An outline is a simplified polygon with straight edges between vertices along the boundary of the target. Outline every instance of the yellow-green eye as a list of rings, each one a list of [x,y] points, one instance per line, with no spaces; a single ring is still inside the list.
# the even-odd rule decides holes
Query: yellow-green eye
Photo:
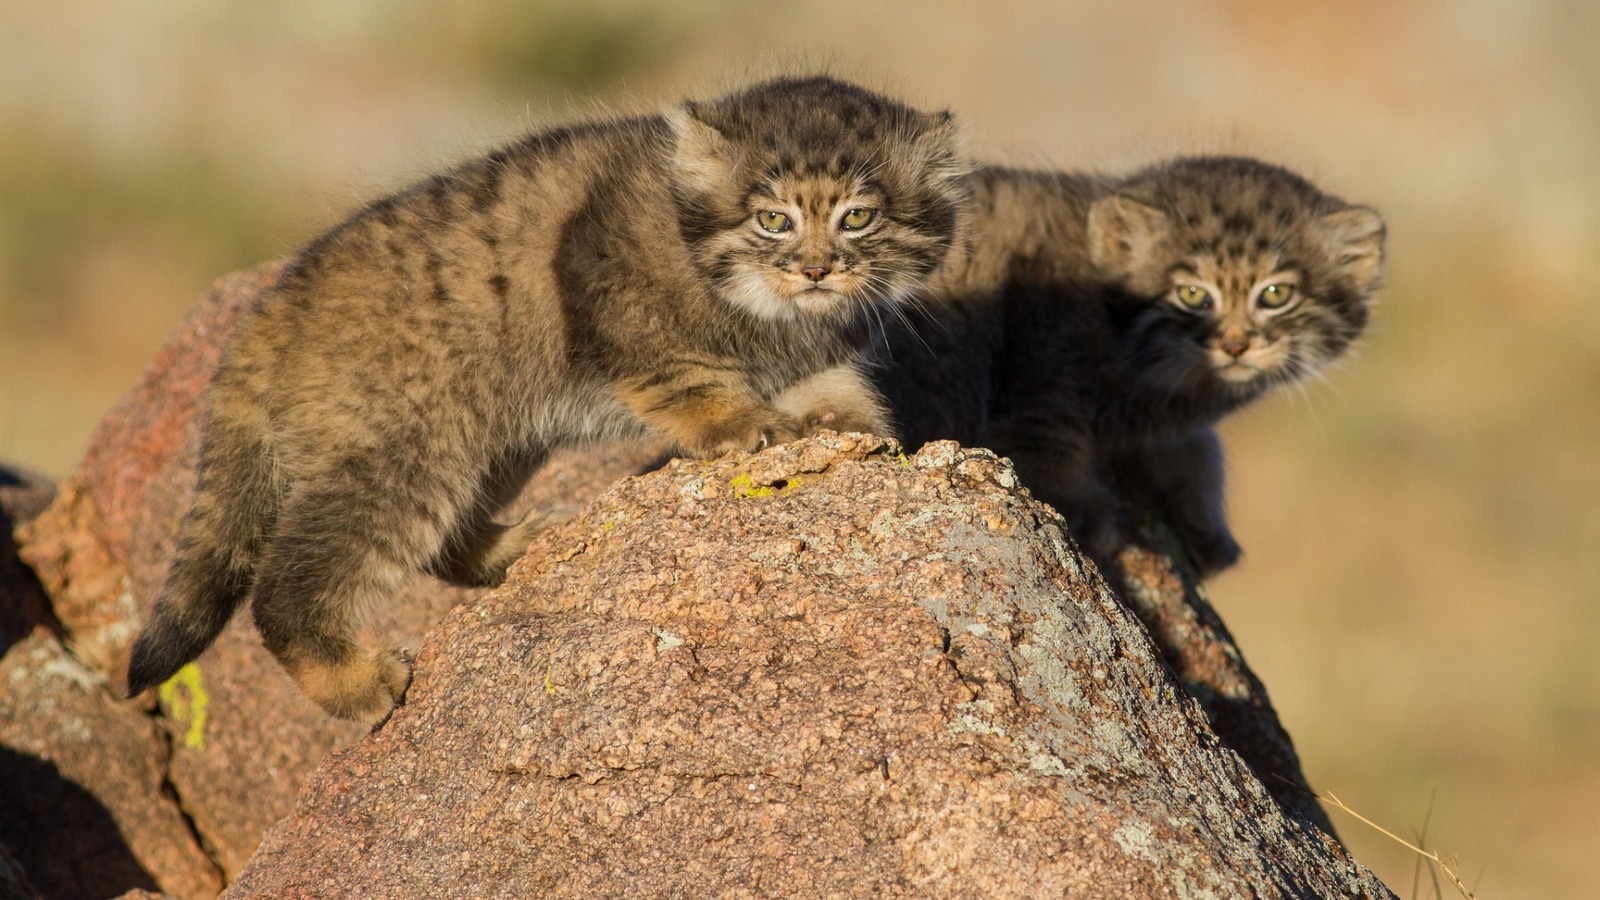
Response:
[[[1274,283],[1263,288],[1258,297],[1257,303],[1264,309],[1277,309],[1286,306],[1295,296],[1295,285],[1284,283]]]
[[[874,220],[877,210],[870,208],[853,208],[847,210],[841,221],[841,226],[846,230],[858,230],[864,228]]]
[[[1200,286],[1190,284],[1178,285],[1175,292],[1178,301],[1185,307],[1193,310],[1206,310],[1212,307],[1212,298],[1208,291]]]
[[[792,223],[788,215],[779,211],[765,210],[756,214],[757,223],[764,229],[773,233],[780,233],[790,230]]]

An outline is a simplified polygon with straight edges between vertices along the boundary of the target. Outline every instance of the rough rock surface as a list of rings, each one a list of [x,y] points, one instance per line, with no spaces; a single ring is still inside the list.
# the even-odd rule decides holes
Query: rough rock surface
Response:
[[[0,513],[20,525],[18,551],[32,571],[12,554],[10,526],[0,528],[0,649],[6,722],[0,729],[0,747],[69,801],[56,806],[12,795],[19,780],[0,786],[0,803],[33,810],[29,832],[91,835],[79,843],[51,846],[61,861],[97,859],[100,871],[122,873],[103,884],[108,889],[160,887],[177,896],[206,896],[245,866],[266,828],[290,812],[306,778],[329,752],[361,740],[362,728],[328,719],[301,697],[262,648],[246,616],[240,616],[213,647],[154,699],[118,701],[128,648],[158,592],[179,520],[192,492],[202,394],[230,330],[279,270],[270,265],[224,278],[188,319],[136,387],[102,424],[79,471],[55,492],[49,482],[27,473],[0,469]],[[1154,539],[1121,558],[1126,593],[1184,686],[1199,699],[1224,743],[1240,753],[1290,814],[1332,829],[1307,792],[1291,747],[1264,693],[1213,612]],[[574,510],[619,477],[646,470],[661,455],[658,447],[635,445],[558,456],[538,475],[523,501]],[[419,576],[378,616],[373,637],[413,641],[450,608],[477,596]],[[68,731],[37,728],[46,711],[78,721],[112,763],[85,756]],[[32,846],[24,840],[17,864],[45,897],[61,894],[20,857]],[[152,772],[166,781],[160,792],[145,790]],[[75,673],[64,682],[49,673]],[[128,835],[120,845],[105,837]]]
[[[430,896],[447,884],[454,896],[1391,896],[1381,883],[1308,822],[1287,817],[1239,757],[1222,745],[1162,661],[1143,627],[1081,562],[1053,511],[1019,494],[1011,468],[988,453],[937,443],[906,459],[872,438],[830,436],[709,463],[679,462],[611,489],[571,522],[542,536],[500,589],[452,612],[424,643],[407,702],[380,731],[327,761],[309,781],[295,814],[275,827],[225,897]]]
[[[33,518],[54,494],[54,486],[38,475],[0,467],[0,897],[106,897],[132,886],[156,887],[155,871],[164,873],[160,883],[185,896],[209,896],[222,888],[220,873],[200,848],[176,804],[163,795],[168,742],[147,715],[111,699],[102,674],[85,665],[62,644],[62,629],[33,573],[17,559],[12,542],[12,523]]]
[[[0,657],[11,646],[27,637],[35,627],[44,626],[59,633],[60,626],[36,577],[19,559],[13,535],[14,525],[32,519],[49,504],[55,493],[55,485],[40,475],[0,464]]]
[[[199,846],[176,804],[163,795],[168,745],[158,726],[142,713],[114,700],[105,689],[104,677],[77,659],[47,629],[40,627],[0,658],[0,841],[43,897],[108,897],[131,887],[161,888],[182,897],[209,897],[222,888],[221,874]]]
[[[1160,653],[1188,693],[1206,713],[1210,726],[1229,748],[1240,755],[1271,794],[1292,815],[1305,817],[1334,838],[1338,834],[1307,782],[1291,740],[1278,719],[1264,686],[1246,664],[1236,643],[1191,573],[1174,561],[1184,556],[1169,533],[1156,523],[1143,528],[1139,541],[1121,551],[1113,577],[1118,593],[1144,623]]]

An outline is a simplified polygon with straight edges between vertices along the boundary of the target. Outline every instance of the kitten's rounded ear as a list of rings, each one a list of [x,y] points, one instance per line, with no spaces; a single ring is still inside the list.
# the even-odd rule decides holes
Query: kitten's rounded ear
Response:
[[[1160,210],[1123,196],[1113,195],[1099,199],[1090,207],[1087,226],[1088,240],[1091,259],[1095,266],[1105,274],[1121,279],[1131,276],[1151,259],[1156,245],[1169,226],[1166,216]]]
[[[918,146],[926,155],[936,177],[955,179],[965,177],[973,168],[965,153],[966,133],[961,122],[948,109],[923,115],[927,126],[918,141]]]
[[[932,183],[944,186],[964,185],[964,179],[974,169],[965,152],[965,130],[954,114],[947,110],[933,113],[914,112],[911,124],[901,129],[904,139],[897,152],[890,157],[888,164],[898,169],[909,183],[918,184]]]
[[[1377,211],[1363,206],[1352,206],[1320,217],[1319,222],[1325,235],[1329,253],[1339,271],[1351,280],[1358,292],[1367,293],[1376,289],[1381,283],[1384,265],[1386,229],[1385,221]]]
[[[696,193],[725,196],[734,191],[733,181],[738,162],[732,143],[719,131],[700,117],[700,105],[691,100],[667,111],[665,117],[674,135],[673,163],[681,185]]]

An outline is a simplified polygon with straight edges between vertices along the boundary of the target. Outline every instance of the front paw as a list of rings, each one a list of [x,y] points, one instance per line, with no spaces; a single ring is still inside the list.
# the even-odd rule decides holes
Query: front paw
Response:
[[[756,452],[765,448],[797,439],[804,433],[799,423],[792,418],[774,410],[762,408],[723,420],[704,431],[700,445],[689,449],[706,458],[716,457],[729,452]]]
[[[885,416],[874,414],[863,414],[858,411],[828,410],[824,411],[814,411],[805,415],[800,423],[804,436],[812,436],[823,430],[829,430],[837,432],[853,432],[893,437],[893,431]]]
[[[1067,522],[1069,532],[1080,547],[1102,568],[1111,564],[1128,542],[1120,504],[1110,492],[1097,487],[1092,487],[1069,499],[1057,497],[1054,504]]]
[[[880,395],[854,366],[846,364],[821,371],[790,386],[772,400],[772,406],[782,413],[793,416],[808,437],[822,430],[865,433],[886,437],[895,437],[888,406]]]
[[[1083,549],[1102,568],[1112,564],[1127,542],[1120,515],[1116,509],[1110,508],[1069,516],[1069,530]]]
[[[1226,529],[1218,531],[1194,532],[1180,536],[1200,578],[1206,579],[1236,564],[1242,553],[1242,549]]]

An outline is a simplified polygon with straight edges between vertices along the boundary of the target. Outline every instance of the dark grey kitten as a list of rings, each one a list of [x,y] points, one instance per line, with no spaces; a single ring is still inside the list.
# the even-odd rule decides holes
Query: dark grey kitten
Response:
[[[886,431],[882,404],[856,368],[876,320],[919,289],[950,248],[968,190],[949,114],[926,114],[847,83],[821,78],[773,80],[709,103],[689,102],[659,115],[598,121],[545,131],[373,204],[305,247],[234,334],[212,385],[197,491],[163,595],[132,650],[130,692],[160,683],[209,645],[247,594],[264,643],[310,697],[335,716],[372,719],[387,713],[410,677],[404,654],[392,648],[369,652],[355,638],[364,608],[385,599],[409,571],[427,570],[461,584],[494,585],[545,522],[538,512],[516,525],[497,524],[494,515],[556,447],[654,433],[699,456],[753,449],[803,433],[786,390],[842,413],[836,426]]]
[[[1223,517],[1223,458],[1212,423],[1275,386],[1308,377],[1344,352],[1362,330],[1383,269],[1385,224],[1374,210],[1345,203],[1283,168],[1243,157],[1179,158],[1120,179],[986,167],[973,175],[976,205],[971,242],[930,285],[930,323],[892,330],[877,354],[877,379],[909,446],[944,437],[991,448],[1012,458],[1025,485],[1066,515],[1079,540],[1104,563],[1124,542],[1120,502],[1151,509],[1174,527],[1203,575],[1234,564],[1240,552]]]

